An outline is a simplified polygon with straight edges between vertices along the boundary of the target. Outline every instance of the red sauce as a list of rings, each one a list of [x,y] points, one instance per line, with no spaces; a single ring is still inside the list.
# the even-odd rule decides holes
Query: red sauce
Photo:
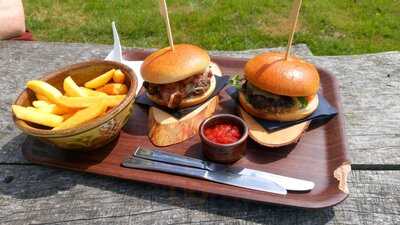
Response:
[[[213,142],[221,144],[228,144],[233,143],[237,141],[241,138],[242,134],[241,134],[238,126],[231,124],[220,123],[213,126],[206,128],[205,127],[204,133],[207,138]]]

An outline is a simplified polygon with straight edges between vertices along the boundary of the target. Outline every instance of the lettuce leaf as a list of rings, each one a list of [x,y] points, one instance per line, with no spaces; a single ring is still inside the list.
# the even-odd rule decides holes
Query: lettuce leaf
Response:
[[[307,97],[297,97],[298,101],[300,102],[301,106],[302,109],[307,107],[308,103],[307,99],[305,98]]]
[[[231,79],[230,77],[229,84],[233,87],[234,87],[239,90],[241,89],[243,78],[240,77],[240,75],[234,75]]]

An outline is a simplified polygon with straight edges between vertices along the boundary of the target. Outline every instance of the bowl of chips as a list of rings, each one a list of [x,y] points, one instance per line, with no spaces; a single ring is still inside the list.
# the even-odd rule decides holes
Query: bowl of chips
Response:
[[[63,149],[88,150],[96,149],[107,144],[116,138],[131,114],[137,87],[137,79],[132,69],[120,63],[102,60],[93,60],[68,66],[44,76],[39,80],[32,80],[27,82],[27,88],[21,93],[12,106],[13,119],[17,127],[26,134],[37,137],[42,140]]]

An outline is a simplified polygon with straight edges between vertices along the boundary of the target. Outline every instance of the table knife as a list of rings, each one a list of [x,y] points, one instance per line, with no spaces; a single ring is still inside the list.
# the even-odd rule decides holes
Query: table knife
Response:
[[[273,193],[282,195],[286,195],[287,191],[283,187],[276,183],[272,181],[263,179],[257,179],[256,177],[248,176],[244,176],[239,174],[227,173],[223,171],[211,171],[192,167],[173,164],[150,160],[133,156],[122,163],[122,166],[130,168],[150,170],[169,173],[192,177],[199,178],[219,183],[260,191]]]
[[[313,182],[306,180],[293,178],[257,170],[232,166],[225,165],[201,160],[164,151],[153,149],[145,149],[140,147],[135,151],[134,155],[141,158],[146,159],[162,162],[202,169],[204,170],[216,172],[217,171],[223,171],[227,173],[237,174],[241,175],[252,176],[263,179],[272,181],[282,186],[287,190],[294,191],[308,191],[313,189],[315,185]]]

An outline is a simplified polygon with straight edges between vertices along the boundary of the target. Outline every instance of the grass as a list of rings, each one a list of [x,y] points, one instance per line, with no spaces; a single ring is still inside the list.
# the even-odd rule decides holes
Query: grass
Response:
[[[30,0],[24,0],[28,28],[33,31],[35,38],[44,41],[73,42],[84,42],[108,44],[112,44],[111,22],[115,20],[124,46],[139,47],[160,47],[168,45],[164,23],[159,15],[158,4],[157,0]],[[258,48],[282,46],[286,45],[288,33],[288,16],[290,9],[291,1],[286,0],[168,0],[172,28],[175,42],[180,43],[186,42],[199,45],[207,49],[224,50],[240,50]],[[295,36],[295,43],[306,43],[316,55],[358,54],[396,50],[400,50],[400,0],[319,0],[317,1],[303,1],[299,28]]]

